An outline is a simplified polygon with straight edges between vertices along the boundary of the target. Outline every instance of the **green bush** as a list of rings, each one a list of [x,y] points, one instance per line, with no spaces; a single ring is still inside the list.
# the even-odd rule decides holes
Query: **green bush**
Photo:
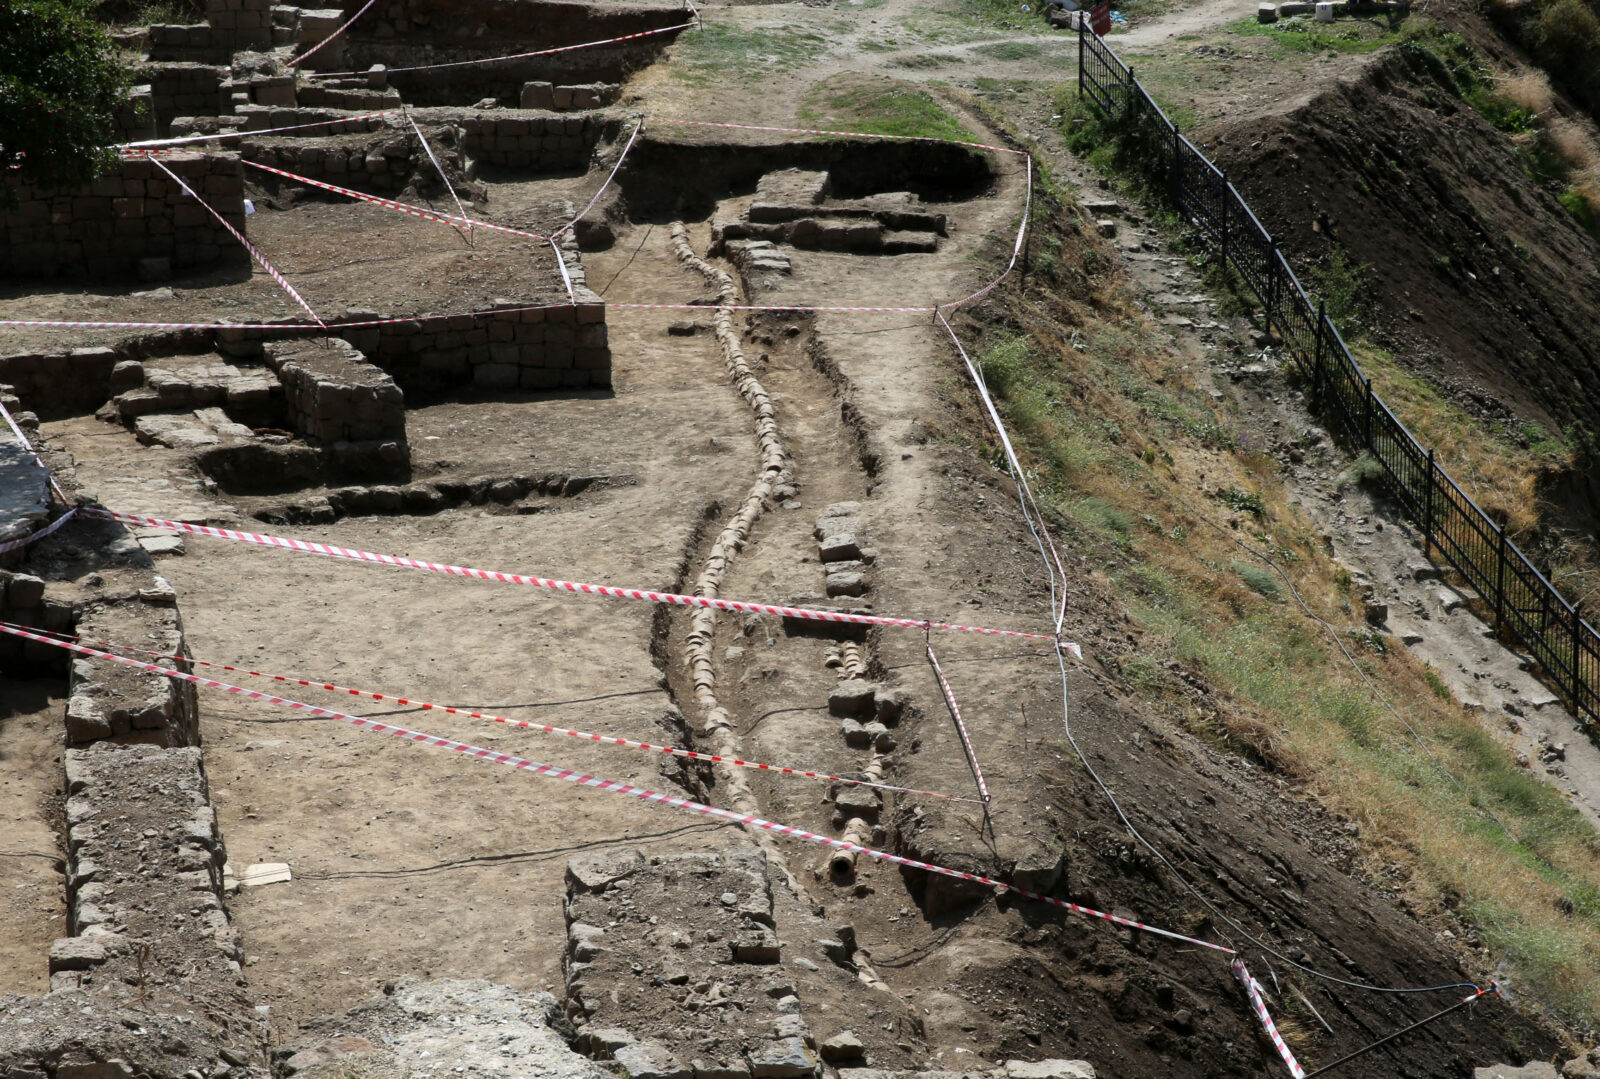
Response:
[[[112,164],[115,115],[129,82],[106,31],[91,18],[88,0],[0,0],[0,169],[18,169],[22,179],[48,187],[71,187],[89,182]]]

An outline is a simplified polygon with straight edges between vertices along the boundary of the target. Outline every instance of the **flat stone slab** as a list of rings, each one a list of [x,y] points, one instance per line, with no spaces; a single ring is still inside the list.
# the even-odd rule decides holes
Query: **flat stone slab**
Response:
[[[20,538],[37,530],[47,517],[49,500],[48,472],[30,451],[19,442],[9,426],[0,421],[0,542]]]

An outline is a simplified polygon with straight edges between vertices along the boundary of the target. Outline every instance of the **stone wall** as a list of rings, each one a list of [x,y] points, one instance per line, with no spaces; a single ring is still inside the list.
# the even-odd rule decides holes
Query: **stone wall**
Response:
[[[206,17],[213,31],[213,42],[230,54],[240,51],[264,51],[272,48],[272,12],[273,0],[206,0]]]
[[[427,129],[452,128],[462,132],[462,149],[473,160],[511,168],[543,172],[585,169],[599,141],[619,129],[622,121],[610,112],[559,115],[537,110],[478,110],[436,107],[411,109],[411,115]],[[361,124],[344,125],[306,137],[274,136],[244,142],[241,151],[247,159],[349,187],[349,177],[368,172],[378,175],[385,170],[367,166],[372,146],[349,138],[353,131],[375,132],[386,129],[381,118]],[[244,126],[245,132],[336,118],[339,114],[320,109],[276,109],[248,109]],[[397,142],[392,156],[402,161],[411,153],[401,153]]]
[[[376,63],[395,68],[473,60],[597,41],[683,24],[690,20],[682,8],[605,5],[544,0],[395,0],[370,12],[347,31],[350,68],[361,71]],[[389,73],[410,103],[464,106],[490,95],[509,105],[518,101],[522,84],[537,81],[566,85],[622,82],[633,71],[651,64],[676,35],[665,33],[620,43],[485,65]],[[355,14],[365,0],[345,0],[345,17]]]
[[[268,365],[276,371],[283,386],[289,426],[301,436],[327,445],[340,441],[406,441],[405,404],[403,394],[390,375],[367,362],[356,349],[343,340],[320,341],[300,340],[269,343],[263,351]]]
[[[11,209],[0,212],[0,276],[30,277],[69,276],[161,279],[181,270],[249,264],[247,252],[198,201],[190,197],[149,159],[124,159],[113,173],[83,188],[68,191],[43,189],[11,179],[3,180],[17,200]],[[243,233],[244,229],[242,166],[236,154],[181,153],[161,156],[160,161]]]
[[[160,138],[168,136],[174,119],[181,117],[218,116],[231,111],[230,68],[190,62],[148,64],[137,73],[137,77],[148,82],[150,89],[150,107],[152,123]]]
[[[216,41],[212,26],[204,23],[189,25],[153,24],[147,28],[147,56],[151,61],[166,62],[176,61],[209,64],[228,63],[231,54],[228,49]]]
[[[407,395],[448,393],[463,388],[540,390],[609,388],[612,381],[604,301],[575,281],[578,304],[565,304],[565,297],[496,302],[494,310],[475,315],[429,316],[375,326],[333,330],[391,376]],[[217,348],[227,356],[248,357],[262,356],[265,342],[286,336],[279,331],[241,328],[217,330]],[[349,311],[350,318],[377,318],[374,312]]]

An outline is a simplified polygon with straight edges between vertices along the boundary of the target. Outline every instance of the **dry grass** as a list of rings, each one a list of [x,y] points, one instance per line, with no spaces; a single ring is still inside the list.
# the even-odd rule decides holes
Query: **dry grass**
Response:
[[[990,333],[980,357],[1043,494],[1071,541],[1108,565],[1117,594],[1146,631],[1140,652],[1123,660],[1122,676],[1147,712],[1297,782],[1333,809],[1362,823],[1368,879],[1489,952],[1463,958],[1482,977],[1502,961],[1523,998],[1575,1018],[1600,1013],[1600,849],[1591,830],[1554,789],[1522,769],[1409,655],[1371,638],[1348,592],[1349,576],[1321,550],[1315,529],[1290,502],[1274,462],[1240,444],[1230,417],[1199,391],[1158,330],[1117,296],[1097,239],[1061,226],[1071,207],[1054,212],[1059,250],[1053,279],[1004,296],[1011,328]],[[1537,461],[1502,438],[1486,453],[1480,425],[1388,363],[1384,393],[1424,436],[1443,445],[1453,469],[1514,515],[1532,515],[1529,482]],[[1383,708],[1345,657],[1288,596],[1265,586],[1268,568],[1253,552],[1269,552],[1398,710]],[[1200,674],[1212,692],[1198,697],[1170,673],[1171,662]],[[1467,790],[1463,794],[1423,750],[1401,715]],[[1501,831],[1479,806],[1508,822],[1514,838]]]
[[[1524,109],[1538,117],[1547,113],[1553,107],[1555,96],[1548,78],[1543,72],[1530,71],[1505,78],[1499,82],[1499,93],[1517,107]]]

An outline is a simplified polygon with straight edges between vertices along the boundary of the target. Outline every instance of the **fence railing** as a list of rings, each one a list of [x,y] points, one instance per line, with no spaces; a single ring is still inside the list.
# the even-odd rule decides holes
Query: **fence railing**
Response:
[[[1424,536],[1424,548],[1455,569],[1482,598],[1497,630],[1519,641],[1538,662],[1591,733],[1600,733],[1600,633],[1582,616],[1580,605],[1568,602],[1497,524],[1471,499],[1378,396],[1323,309],[1313,305],[1279,247],[1223,173],[1180,133],[1104,40],[1085,26],[1079,29],[1079,92],[1149,153],[1145,165],[1163,180],[1174,206],[1252,291],[1312,390],[1312,398],[1344,440],[1370,453],[1381,464],[1386,487]]]

